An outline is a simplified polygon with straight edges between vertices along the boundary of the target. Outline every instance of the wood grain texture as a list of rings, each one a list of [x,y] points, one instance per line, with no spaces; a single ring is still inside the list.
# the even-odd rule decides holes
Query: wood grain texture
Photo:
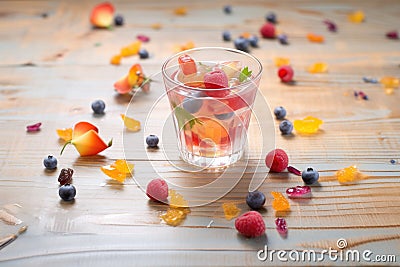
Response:
[[[10,245],[0,251],[0,266],[108,266],[112,264],[123,266],[264,266],[272,263],[258,261],[256,252],[267,244],[269,248],[287,250],[321,249],[335,245],[338,238],[345,238],[352,249],[371,250],[376,254],[394,254],[400,262],[400,179],[400,164],[390,164],[390,159],[400,159],[400,119],[399,90],[387,96],[380,85],[363,83],[362,77],[400,76],[399,40],[385,40],[384,33],[399,26],[400,3],[394,0],[348,1],[266,1],[262,0],[230,1],[234,11],[230,16],[222,13],[223,1],[180,2],[176,1],[120,1],[113,1],[116,8],[126,18],[126,25],[112,30],[93,30],[88,21],[88,14],[97,1],[0,1],[0,208],[8,211],[28,225],[29,229]],[[288,118],[292,120],[311,115],[324,119],[322,129],[317,135],[284,137],[275,129],[275,144],[289,152],[290,164],[302,169],[312,165],[321,172],[320,184],[314,187],[311,200],[291,201],[291,213],[275,214],[271,207],[271,191],[283,192],[289,187],[301,184],[300,178],[286,173],[270,174],[260,188],[267,196],[266,209],[262,211],[267,227],[267,237],[246,240],[236,233],[233,222],[224,219],[221,203],[233,201],[244,211],[248,210],[245,200],[250,180],[259,160],[257,122],[252,120],[250,133],[249,162],[239,183],[223,198],[205,206],[192,208],[185,222],[177,227],[170,227],[160,222],[159,215],[168,207],[148,201],[135,179],[128,179],[124,185],[109,181],[98,168],[126,156],[135,164],[135,178],[148,179],[161,176],[179,185],[188,187],[201,186],[218,178],[218,174],[209,172],[192,174],[175,169],[170,163],[184,167],[176,150],[169,155],[171,162],[165,161],[161,150],[151,151],[150,158],[143,147],[143,132],[131,133],[125,130],[119,116],[129,108],[130,98],[115,95],[112,84],[139,61],[148,75],[154,75],[153,94],[137,94],[132,101],[138,118],[143,122],[147,115],[145,111],[156,97],[154,92],[163,86],[159,73],[163,62],[174,53],[174,46],[192,41],[198,46],[233,46],[221,40],[221,32],[228,28],[234,37],[244,32],[257,33],[268,11],[275,11],[279,18],[278,30],[289,35],[290,46],[282,46],[275,40],[260,40],[260,47],[251,51],[263,63],[264,71],[259,89],[272,108],[281,105],[288,109]],[[58,155],[62,144],[56,136],[55,129],[69,127],[82,120],[90,121],[99,127],[101,136],[106,140],[113,138],[113,146],[99,156],[82,158],[70,146],[60,158],[58,172],[43,171],[42,160],[48,154]],[[119,67],[109,65],[109,59],[123,46],[132,42],[137,34],[147,34],[152,40],[144,45],[151,53],[150,59],[141,61],[136,57],[125,58]],[[57,180],[59,169],[70,166],[75,170],[74,183],[79,192],[73,205],[59,202]],[[289,86],[279,82],[273,61],[274,57],[289,57],[295,70],[296,86]],[[334,177],[335,171],[355,163],[367,177],[356,184],[344,186],[339,184]],[[274,226],[275,216],[285,216],[289,227],[288,238],[280,237]],[[93,116],[89,103],[96,99],[102,99],[107,103],[106,114],[100,117]],[[305,68],[316,61],[329,63],[329,73],[310,75]],[[361,24],[347,23],[347,13],[363,9],[367,20]],[[360,263],[332,262],[326,257],[323,262],[291,262],[295,265],[356,265]],[[310,32],[325,35],[325,44],[310,44],[305,35]],[[17,231],[19,227],[0,223],[0,239]],[[322,22],[326,18],[338,23],[338,33],[329,33]],[[43,123],[41,132],[28,134],[24,126],[39,121]],[[353,90],[363,90],[369,97],[368,101],[354,100]],[[172,11],[179,6],[187,6],[188,16],[176,17]],[[175,140],[165,137],[162,144],[173,148]],[[161,23],[162,29],[153,30],[152,23]],[[235,173],[226,178],[227,183],[237,178]],[[207,200],[213,196],[211,192],[201,197]],[[272,265],[284,265],[276,259]],[[271,112],[265,106],[265,115]]]

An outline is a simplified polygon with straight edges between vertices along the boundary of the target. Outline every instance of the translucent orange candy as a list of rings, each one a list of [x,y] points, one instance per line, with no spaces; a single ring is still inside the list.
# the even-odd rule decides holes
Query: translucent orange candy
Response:
[[[385,76],[380,79],[380,83],[385,87],[383,88],[391,88],[395,89],[399,87],[400,83],[400,79],[395,77],[389,76]]]
[[[160,218],[165,221],[166,224],[173,226],[177,226],[182,223],[185,219],[188,213],[190,213],[190,210],[186,208],[169,208],[165,213],[160,215]]]
[[[336,172],[336,176],[340,184],[347,184],[355,182],[362,179],[363,177],[362,173],[360,172],[356,166],[351,166],[340,170]]]
[[[361,23],[363,22],[365,18],[365,14],[361,11],[356,11],[348,15],[348,18],[350,22],[357,23]]]
[[[320,43],[324,42],[324,37],[321,35],[317,35],[312,33],[308,33],[310,34],[307,34],[307,37],[310,42],[313,42]]]
[[[120,65],[121,61],[121,57],[122,59],[121,55],[114,55],[110,60],[110,64],[115,65]]]
[[[116,160],[113,164],[104,166],[101,167],[101,171],[105,174],[111,178],[120,182],[123,183],[128,175],[133,171],[134,165],[124,160],[118,159],[120,160]]]
[[[183,16],[187,14],[187,8],[185,7],[179,7],[174,10],[175,15]]]
[[[228,220],[230,220],[237,217],[240,213],[241,209],[240,209],[235,205],[237,204],[231,203],[223,203],[222,206],[224,213],[225,218]]]
[[[328,71],[328,65],[326,63],[322,62],[317,62],[312,65],[308,67],[308,72],[313,73],[311,74],[318,73],[324,73]]]
[[[170,200],[169,201],[169,205],[174,208],[177,208],[188,207],[188,203],[181,194],[177,193],[175,190],[171,189],[169,191]]]
[[[320,125],[323,124],[323,121],[315,117],[310,116],[308,116],[303,119],[304,120],[294,120],[293,124],[296,131],[301,134],[312,134],[318,132]]]
[[[278,57],[274,59],[275,65],[276,67],[280,67],[286,65],[290,65],[290,60],[291,59],[282,57]]]
[[[123,114],[121,114],[121,117],[124,122],[125,125],[127,129],[135,132],[140,130],[141,128],[141,126],[140,121],[138,121],[132,118],[128,117]]]
[[[73,130],[72,128],[63,128],[61,129],[57,129],[56,131],[59,137],[60,138],[67,142],[71,140],[72,140],[72,136]]]
[[[131,44],[122,48],[121,47],[120,54],[123,57],[127,57],[132,56],[138,54],[139,51],[141,46],[141,41],[137,40]]]
[[[290,209],[290,205],[288,201],[281,192],[271,192],[271,194],[274,198],[274,199],[272,202],[272,206],[275,211],[286,211]]]
[[[116,160],[112,165],[111,163],[111,167],[116,168],[119,172],[127,174],[131,173],[134,167],[134,165],[130,163],[129,164],[126,160],[118,159],[120,160]]]
[[[188,42],[182,45],[180,45],[176,46],[174,50],[177,52],[179,52],[194,48],[195,46],[194,42],[192,41],[188,41]]]

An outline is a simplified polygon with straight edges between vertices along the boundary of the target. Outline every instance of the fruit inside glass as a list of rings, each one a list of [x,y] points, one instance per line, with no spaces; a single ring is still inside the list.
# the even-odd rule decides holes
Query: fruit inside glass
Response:
[[[249,54],[234,49],[213,47],[205,47],[187,50],[174,55],[163,64],[162,73],[170,105],[172,109],[174,122],[178,140],[178,145],[181,156],[188,163],[205,168],[223,167],[234,163],[242,157],[247,143],[247,130],[249,126],[253,105],[261,76],[262,66],[258,59]]]

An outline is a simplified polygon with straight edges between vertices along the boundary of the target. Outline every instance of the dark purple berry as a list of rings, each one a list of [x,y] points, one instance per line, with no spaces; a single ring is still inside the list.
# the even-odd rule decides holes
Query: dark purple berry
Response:
[[[124,23],[124,17],[123,19],[122,15],[116,15],[114,18],[114,24],[117,26],[122,26]]]
[[[150,148],[154,148],[157,147],[157,146],[159,142],[159,138],[155,135],[150,135],[146,138],[146,142],[147,144]]]
[[[63,185],[59,188],[59,196],[60,196],[62,200],[67,201],[71,201],[75,198],[76,194],[76,189],[73,185],[67,184]]]
[[[319,173],[314,168],[310,167],[307,168],[307,169],[302,172],[302,178],[305,184],[309,185],[313,184],[318,181],[319,177]]]
[[[44,158],[43,163],[46,169],[52,170],[56,168],[57,166],[57,160],[54,156],[50,155],[48,157]]]
[[[97,114],[104,114],[105,106],[105,102],[102,100],[97,100],[93,102],[92,102],[91,106],[94,113]]]
[[[141,59],[145,59],[149,58],[149,54],[147,50],[142,48],[143,49],[140,49],[138,53],[140,58]]]
[[[257,210],[263,207],[264,204],[266,199],[264,194],[262,192],[258,191],[253,191],[255,192],[249,192],[246,198],[246,202],[248,206],[252,209]]]

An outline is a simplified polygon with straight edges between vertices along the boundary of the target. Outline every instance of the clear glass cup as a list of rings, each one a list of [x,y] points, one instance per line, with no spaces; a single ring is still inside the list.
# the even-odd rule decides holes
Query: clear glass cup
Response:
[[[247,143],[247,132],[252,112],[252,108],[258,88],[262,70],[262,66],[259,60],[247,53],[233,49],[217,47],[204,47],[183,51],[169,58],[162,66],[162,74],[170,105],[173,112],[173,118],[178,141],[178,146],[182,159],[191,164],[204,168],[224,167],[237,162],[242,156]],[[224,72],[228,79],[228,87],[220,88],[211,88],[204,83],[204,75],[215,70]],[[178,59],[186,54],[195,61],[195,70],[192,63],[179,63]],[[246,66],[251,74],[243,70]]]

